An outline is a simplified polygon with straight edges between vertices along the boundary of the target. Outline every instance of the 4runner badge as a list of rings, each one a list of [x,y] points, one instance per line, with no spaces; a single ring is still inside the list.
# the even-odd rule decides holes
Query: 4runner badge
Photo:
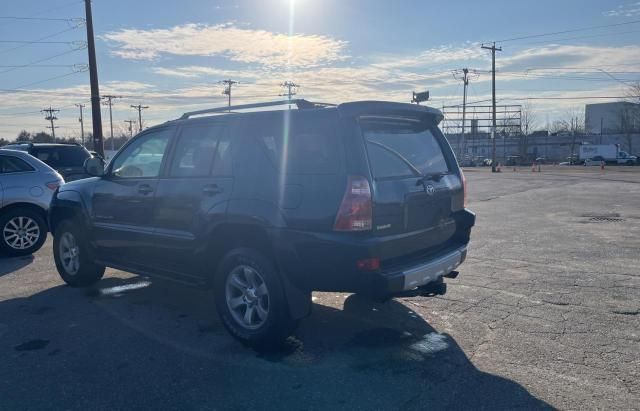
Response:
[[[429,195],[433,195],[435,192],[435,187],[432,185],[430,184],[425,186],[425,192]]]

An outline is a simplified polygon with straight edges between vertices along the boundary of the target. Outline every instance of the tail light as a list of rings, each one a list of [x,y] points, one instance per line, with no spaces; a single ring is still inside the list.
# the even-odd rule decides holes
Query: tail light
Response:
[[[370,258],[359,260],[357,262],[357,268],[362,271],[370,271],[368,272],[376,271],[380,268],[381,264],[380,263],[380,259],[376,257],[372,257],[374,258]]]
[[[58,181],[54,181],[46,183],[47,188],[48,188],[53,191],[54,191],[62,184]]]
[[[367,231],[372,229],[372,199],[370,186],[367,178],[356,176],[349,176],[346,190],[335,220],[334,227],[334,231]]]
[[[460,170],[461,180],[462,180],[463,192],[463,207],[467,208],[466,207],[467,203],[466,204],[467,196],[467,185],[466,178],[462,170]]]

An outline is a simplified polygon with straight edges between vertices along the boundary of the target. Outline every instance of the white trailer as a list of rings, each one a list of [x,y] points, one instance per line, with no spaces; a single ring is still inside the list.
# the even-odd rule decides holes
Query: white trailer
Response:
[[[613,144],[604,145],[590,144],[584,144],[579,147],[579,159],[583,161],[589,159],[596,157],[602,157],[605,162],[619,164],[633,164],[637,162],[637,157],[629,155],[627,152],[620,150],[619,145]]]

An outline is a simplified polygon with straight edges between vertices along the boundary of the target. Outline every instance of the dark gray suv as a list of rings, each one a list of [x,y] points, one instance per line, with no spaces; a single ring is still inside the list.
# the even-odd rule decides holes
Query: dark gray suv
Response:
[[[452,151],[438,127],[443,115],[437,110],[417,105],[369,101],[332,105],[296,100],[297,109],[285,109],[290,102],[265,103],[193,112],[140,133],[118,152],[104,171],[98,159],[87,160],[87,171],[97,176],[63,185],[54,197],[50,211],[56,266],[64,281],[73,286],[88,286],[100,280],[107,266],[145,275],[158,276],[211,289],[224,325],[235,338],[258,347],[269,346],[291,334],[296,321],[310,313],[312,290],[355,292],[382,299],[409,292],[431,295],[445,293],[444,277],[457,275],[456,268],[464,261],[475,215],[465,208],[465,180]],[[242,112],[276,105],[284,105],[284,110]]]
[[[67,181],[72,181],[89,176],[84,171],[84,162],[93,155],[83,146],[79,144],[41,143],[16,143],[3,147],[7,149],[25,151],[48,165],[57,171]]]

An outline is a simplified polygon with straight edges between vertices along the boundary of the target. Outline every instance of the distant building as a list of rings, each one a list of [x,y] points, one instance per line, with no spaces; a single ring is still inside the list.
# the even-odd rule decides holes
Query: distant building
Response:
[[[587,104],[585,110],[585,130],[587,134],[625,133],[635,131],[637,132],[640,128],[640,104],[628,102],[608,102],[610,103]]]

